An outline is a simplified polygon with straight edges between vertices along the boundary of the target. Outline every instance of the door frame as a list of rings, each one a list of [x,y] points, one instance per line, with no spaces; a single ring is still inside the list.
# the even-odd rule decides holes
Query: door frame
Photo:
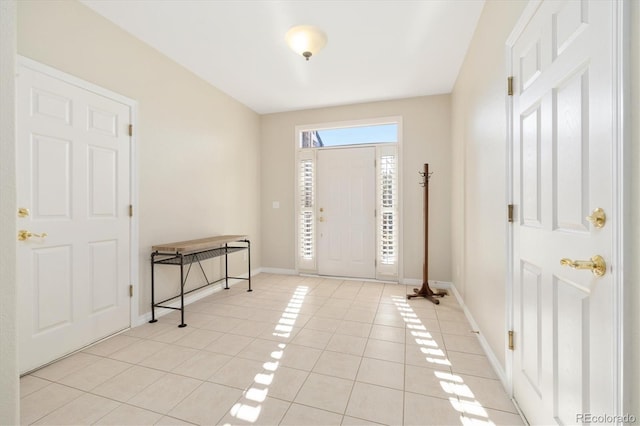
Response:
[[[614,416],[623,415],[625,411],[625,391],[630,385],[625,382],[626,372],[631,366],[630,360],[625,358],[625,347],[628,319],[625,309],[624,297],[630,290],[624,286],[626,276],[630,276],[631,258],[631,238],[624,238],[626,230],[630,229],[631,216],[628,208],[631,204],[630,186],[631,178],[630,152],[631,148],[630,127],[631,122],[630,101],[631,96],[630,85],[630,42],[631,36],[630,13],[630,2],[626,0],[610,2],[613,12],[612,33],[613,45],[611,49],[613,60],[612,66],[614,79],[612,85],[613,110],[612,152],[612,213],[613,237],[612,258],[610,262],[610,272],[613,276],[613,316],[612,321],[614,337],[613,359],[615,413],[609,413]],[[513,261],[514,257],[513,226],[507,222],[506,252],[506,317],[504,335],[513,329],[514,322],[513,279]],[[505,44],[506,73],[505,81],[514,74],[512,65],[514,44],[544,0],[530,0],[514,27]],[[511,96],[505,96],[507,133],[506,160],[506,199],[508,204],[515,204],[513,188],[514,171],[513,147],[513,100]],[[513,399],[513,352],[505,344],[505,371],[507,392]]]
[[[130,313],[129,328],[138,325],[139,311],[139,285],[137,284],[139,273],[138,253],[139,249],[139,220],[137,212],[138,200],[138,161],[136,145],[136,136],[138,109],[137,101],[47,65],[17,54],[17,74],[21,66],[49,76],[125,105],[129,107],[131,124],[134,130],[130,138],[129,151],[130,159],[129,204],[134,206],[129,225],[130,234],[129,249],[130,274],[129,281],[133,288],[133,294],[130,300]]]
[[[394,282],[404,283],[403,250],[404,231],[403,207],[403,116],[383,116],[374,118],[295,125],[293,135],[293,180],[294,208],[295,218],[293,222],[295,227],[293,245],[295,249],[294,255],[295,259],[294,271],[296,275],[301,273],[299,257],[299,232],[297,221],[299,210],[297,199],[298,193],[298,165],[301,149],[299,145],[301,132],[317,130],[388,124],[397,124],[398,140],[396,144],[397,170],[398,236],[397,242],[398,246],[397,273]],[[330,149],[347,148],[386,145],[390,144],[360,144],[348,146],[335,146]],[[301,272],[317,274],[317,255],[314,261],[314,272]],[[314,151],[319,148],[308,148],[304,150]],[[378,280],[378,270],[376,266],[376,280]],[[315,161],[316,157],[315,152],[312,157]],[[374,172],[378,173],[378,165]],[[377,246],[377,234],[375,243]],[[317,235],[315,241],[317,242]]]

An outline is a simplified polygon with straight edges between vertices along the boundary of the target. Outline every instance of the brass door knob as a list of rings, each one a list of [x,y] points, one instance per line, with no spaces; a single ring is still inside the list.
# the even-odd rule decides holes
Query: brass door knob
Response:
[[[586,217],[586,218],[594,227],[599,228],[603,228],[606,222],[606,215],[603,209],[599,208],[596,208],[592,213],[591,215]]]
[[[566,258],[560,259],[560,264],[563,266],[568,266],[574,269],[578,269],[591,270],[595,276],[603,276],[606,272],[606,263],[600,255],[596,255],[591,258],[591,260],[573,260]]]
[[[19,230],[18,233],[18,239],[19,241],[23,241],[27,240],[32,237],[36,237],[41,238],[43,239],[47,237],[47,233],[43,233],[39,234],[30,232],[31,231],[23,230]]]
[[[320,222],[324,222],[324,216],[323,218],[322,216],[318,218],[319,223]]]

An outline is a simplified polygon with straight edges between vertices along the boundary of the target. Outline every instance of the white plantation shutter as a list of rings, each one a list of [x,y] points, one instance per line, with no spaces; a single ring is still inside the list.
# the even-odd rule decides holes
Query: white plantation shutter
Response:
[[[304,152],[299,155],[298,168],[298,240],[299,244],[298,253],[298,265],[300,270],[311,270],[315,269],[316,244],[315,233],[315,160],[312,152]]]
[[[398,221],[398,174],[397,153],[395,149],[381,148],[378,154],[378,172],[378,213],[377,217],[378,235],[378,252],[377,273],[381,278],[397,276],[398,254],[398,236],[399,232]]]

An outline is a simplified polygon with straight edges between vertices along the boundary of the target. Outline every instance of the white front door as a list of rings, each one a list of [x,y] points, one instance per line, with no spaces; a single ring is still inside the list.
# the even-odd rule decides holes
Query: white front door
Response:
[[[587,414],[613,414],[615,410],[615,347],[612,255],[613,241],[612,191],[616,190],[612,176],[613,150],[613,76],[612,1],[546,1],[541,3],[516,40],[512,50],[512,67],[514,74],[513,121],[513,182],[516,219],[514,224],[513,293],[515,349],[513,355],[513,390],[515,398],[531,424],[571,424],[585,422]],[[588,261],[600,254],[608,266],[604,276],[598,277],[589,270],[573,269],[560,263],[563,258]],[[596,228],[586,218],[595,208],[602,208],[609,217],[603,228]]]
[[[130,268],[130,221],[128,213],[130,186],[130,140],[128,129],[131,119],[130,107],[24,65],[19,67],[17,82],[17,205],[24,210],[19,214],[17,234],[22,231],[23,239],[17,242],[20,372],[27,372],[91,343],[130,326],[129,272]]]
[[[317,184],[318,204],[318,274],[325,275],[364,278],[375,278],[375,148],[371,147],[358,148],[318,150],[317,162],[318,176]]]

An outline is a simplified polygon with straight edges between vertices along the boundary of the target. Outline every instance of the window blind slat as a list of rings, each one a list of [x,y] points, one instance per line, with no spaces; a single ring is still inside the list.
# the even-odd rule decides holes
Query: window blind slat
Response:
[[[397,192],[397,167],[395,155],[384,155],[380,157],[380,189],[381,199],[379,200],[381,207],[381,212],[379,224],[379,255],[380,263],[384,265],[395,265],[397,261],[396,216]]]
[[[312,260],[315,252],[314,229],[314,167],[313,160],[309,159],[299,161],[299,183],[300,205],[299,230],[299,238],[300,248],[299,253],[301,258],[307,260]]]

